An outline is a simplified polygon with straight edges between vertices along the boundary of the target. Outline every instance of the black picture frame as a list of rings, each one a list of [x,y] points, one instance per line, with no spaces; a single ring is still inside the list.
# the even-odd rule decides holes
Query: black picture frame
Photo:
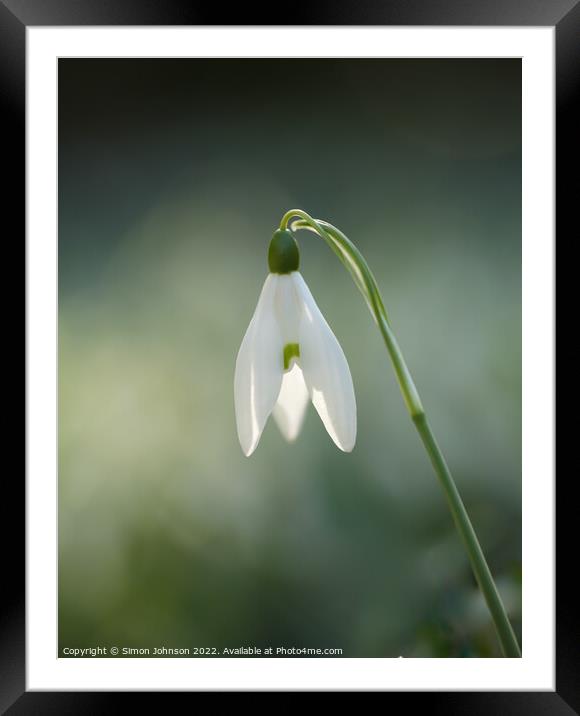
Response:
[[[118,0],[114,3],[91,0],[0,0],[0,72],[3,174],[6,182],[3,199],[4,228],[10,220],[11,231],[4,234],[5,254],[11,247],[18,256],[25,237],[25,182],[26,26],[133,25],[360,25],[554,26],[556,39],[556,226],[562,242],[578,236],[572,220],[578,198],[578,184],[569,179],[577,174],[580,119],[574,101],[580,94],[580,0],[439,0],[372,0],[298,3],[277,13],[277,5],[251,7],[244,3],[227,11],[228,23],[223,23],[224,9],[221,5],[182,0]],[[579,667],[580,630],[577,615],[573,562],[574,524],[572,491],[576,481],[571,473],[558,482],[556,496],[556,690],[552,692],[386,692],[385,698],[412,698],[415,706],[425,705],[431,713],[508,714],[580,714]],[[128,705],[127,698],[159,699],[159,695],[150,693],[28,692],[25,686],[25,584],[24,477],[10,470],[3,480],[4,579],[1,591],[3,606],[0,618],[0,711],[9,714],[86,713],[110,713]],[[161,698],[191,697],[197,694],[163,692]],[[11,292],[5,305],[15,297]]]

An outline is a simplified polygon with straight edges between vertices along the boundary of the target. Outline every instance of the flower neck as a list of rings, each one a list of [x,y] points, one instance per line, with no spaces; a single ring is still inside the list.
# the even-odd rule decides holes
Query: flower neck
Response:
[[[294,237],[290,231],[279,229],[274,234],[269,246],[268,255],[268,264],[271,273],[280,274],[287,274],[298,270],[299,266],[300,257],[298,245]]]

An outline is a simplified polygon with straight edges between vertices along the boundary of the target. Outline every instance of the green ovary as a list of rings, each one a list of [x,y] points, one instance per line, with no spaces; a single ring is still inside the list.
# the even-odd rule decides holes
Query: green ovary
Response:
[[[289,370],[292,358],[300,358],[300,348],[298,343],[289,343],[284,346],[283,353],[284,367],[284,371]]]

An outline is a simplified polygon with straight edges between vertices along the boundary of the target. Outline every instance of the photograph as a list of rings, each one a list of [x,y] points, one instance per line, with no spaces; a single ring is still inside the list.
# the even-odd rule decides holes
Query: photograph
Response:
[[[58,70],[58,658],[106,658],[518,658],[527,651],[522,639],[522,350],[522,58],[403,58],[313,57],[153,58],[60,57]]]
[[[573,568],[573,480],[556,477],[556,236],[560,261],[575,227],[578,114],[574,100],[580,90],[580,0],[414,3],[293,7],[290,23],[244,6],[239,13],[179,0],[97,3],[93,0],[0,0],[0,113],[3,123],[5,249],[23,246],[25,269],[25,467],[22,479],[6,474],[3,496],[6,555],[0,610],[0,715],[110,714],[133,707],[190,708],[206,693],[377,693],[393,708],[424,706],[435,716],[504,714],[579,715],[577,619]]]

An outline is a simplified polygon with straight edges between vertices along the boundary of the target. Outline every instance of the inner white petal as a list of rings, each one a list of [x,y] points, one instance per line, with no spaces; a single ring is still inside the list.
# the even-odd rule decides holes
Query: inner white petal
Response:
[[[291,370],[284,372],[280,393],[272,414],[283,436],[289,441],[295,440],[300,432],[303,422],[307,405],[309,401],[309,394],[304,379],[302,371],[298,363],[293,359]]]

